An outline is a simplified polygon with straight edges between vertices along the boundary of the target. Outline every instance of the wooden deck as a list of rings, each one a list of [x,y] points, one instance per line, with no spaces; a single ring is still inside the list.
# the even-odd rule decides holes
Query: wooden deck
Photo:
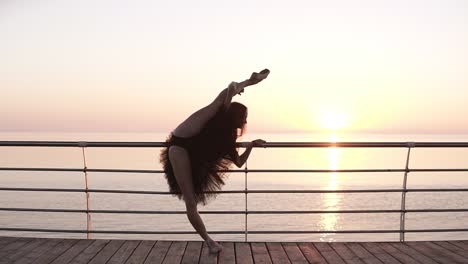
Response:
[[[468,263],[468,241],[445,241],[400,243],[396,242],[362,243],[357,242],[343,243],[306,242],[300,243],[284,242],[251,242],[247,243],[239,242],[222,242],[224,249],[218,256],[209,254],[205,243],[201,242],[136,240],[66,239],[0,237],[0,263],[19,263],[23,264],[32,263],[52,263],[56,264],[73,263],[202,263],[336,263],[435,263]]]

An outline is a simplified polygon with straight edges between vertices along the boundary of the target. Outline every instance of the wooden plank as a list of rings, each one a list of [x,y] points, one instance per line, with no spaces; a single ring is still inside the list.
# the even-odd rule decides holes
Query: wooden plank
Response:
[[[363,262],[369,264],[378,264],[382,263],[382,262],[369,252],[362,246],[358,243],[354,242],[350,242],[352,243],[345,243],[346,246],[354,253],[355,253],[358,258]]]
[[[70,248],[74,245],[80,241],[77,239],[63,239],[63,240],[50,250],[48,251],[37,259],[36,259],[34,263],[37,264],[47,264],[51,262]]]
[[[120,247],[124,244],[125,240],[111,240],[100,252],[93,257],[89,263],[90,264],[96,264],[105,263],[118,251]]]
[[[235,264],[236,262],[235,256],[234,243],[230,242],[222,242],[219,244],[221,244],[223,248],[218,257],[218,263],[221,264]]]
[[[9,244],[18,239],[18,237],[1,237],[0,240],[0,249],[5,246]]]
[[[203,242],[202,247],[200,259],[200,264],[210,264],[217,263],[218,258],[218,254],[211,254],[209,253],[209,249],[206,243],[207,242]]]
[[[280,263],[278,264],[287,263],[291,263],[281,243],[277,242],[267,242],[266,245],[271,257],[272,262],[273,264]]]
[[[156,241],[146,240],[144,240],[140,242],[140,243],[133,252],[130,256],[125,263],[132,264],[143,264],[149,253],[153,247],[155,245]]]
[[[468,263],[468,258],[466,258],[455,253],[454,253],[451,251],[432,242],[420,242],[425,246],[426,246],[430,248],[436,252],[446,256],[451,259],[456,263]]]
[[[13,263],[22,264],[28,264],[33,262],[37,260],[40,256],[53,249],[56,245],[60,243],[64,239],[47,239],[44,243],[30,251],[31,252],[27,252],[21,257],[17,258],[17,260]]]
[[[314,242],[313,244],[324,258],[329,262],[332,263],[336,263],[343,264],[345,263],[333,249],[333,248],[330,247],[329,243],[323,242]]]
[[[335,251],[346,263],[353,264],[363,264],[364,262],[360,260],[358,256],[352,251],[346,247],[344,243],[334,242],[335,243],[330,243],[330,245]]]
[[[153,248],[151,250],[145,262],[145,264],[158,264],[162,263],[165,257],[172,242],[168,241],[157,241]]]
[[[120,264],[125,263],[125,262],[130,256],[135,249],[141,241],[135,240],[127,240],[110,259],[107,263],[108,264]]]
[[[254,261],[256,264],[259,263],[272,263],[270,256],[266,247],[265,243],[257,242],[252,242],[251,245],[252,253]]]
[[[373,243],[367,242],[365,243],[361,243],[361,245],[369,251],[373,255],[384,263],[393,264],[399,264],[400,262],[393,257],[378,246],[377,243]]]
[[[170,246],[170,247],[163,262],[164,263],[169,264],[176,263],[180,263],[184,254],[187,244],[187,242],[183,241],[174,241]]]
[[[109,240],[107,240],[97,239],[72,260],[70,263],[77,264],[85,264],[87,263],[105,247],[109,242]]]
[[[445,241],[438,241],[436,242],[432,242],[434,243],[441,247],[442,247],[456,254],[457,254],[462,257],[468,257],[468,250],[465,250],[458,247]],[[467,262],[468,264],[468,261]]]
[[[94,240],[81,239],[71,247],[69,248],[53,261],[52,264],[59,264],[68,263],[74,258],[81,252],[84,250],[94,242]]]
[[[429,257],[435,261],[441,263],[454,263],[454,261],[450,258],[444,255],[437,251],[433,250],[429,247],[426,246],[420,242],[406,242],[407,245],[419,252]]]
[[[425,255],[409,246],[406,243],[392,242],[387,243],[394,247],[406,254],[417,260],[418,262],[426,264],[436,264],[438,263],[428,256]]]
[[[28,253],[35,248],[46,242],[46,239],[35,238],[30,241],[29,242],[5,255],[0,259],[0,263],[11,263],[22,257],[26,254]]]
[[[282,245],[289,259],[292,263],[308,263],[307,259],[305,257],[302,253],[297,244],[298,243],[286,242],[284,243],[282,243]]]
[[[287,242],[279,243],[275,242],[261,243],[257,242],[245,243],[222,242],[223,250],[218,255],[209,253],[206,244],[198,241],[189,242],[151,241],[97,240],[53,239],[7,237],[0,237],[0,241],[4,246],[0,248],[0,263],[19,263],[23,264],[36,263],[40,264],[51,263],[106,263],[198,263],[254,263],[327,263],[380,263],[426,263],[430,264],[445,263],[468,263],[468,241],[458,241],[410,242],[405,243],[391,242],[367,243],[291,243]]]
[[[409,255],[408,255],[404,253],[387,243],[378,243],[378,246],[388,253],[393,257],[399,261],[404,264],[418,264],[419,262],[417,261]]]
[[[21,247],[26,244],[32,240],[32,238],[18,238],[18,239],[0,249],[0,258],[2,258],[6,255],[7,255]]]
[[[309,263],[318,264],[324,264],[328,263],[326,261],[312,243],[300,242],[302,243],[297,243],[299,248],[309,262]]]
[[[201,250],[202,248],[202,242],[200,241],[191,241],[187,243],[186,249],[183,257],[181,263],[184,264],[198,263],[200,259]]]
[[[253,260],[251,248],[249,243],[242,242],[239,242],[235,243],[235,250],[237,264],[238,263],[254,264]]]
[[[463,241],[446,241],[449,242],[451,244],[456,246],[463,250],[468,251],[468,244],[463,243]]]

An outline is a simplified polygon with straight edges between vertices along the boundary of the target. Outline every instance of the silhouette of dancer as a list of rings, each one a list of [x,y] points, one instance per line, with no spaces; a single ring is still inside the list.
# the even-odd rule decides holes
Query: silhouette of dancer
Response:
[[[170,191],[180,199],[185,201],[187,216],[193,227],[208,245],[210,253],[217,253],[222,250],[222,246],[210,238],[197,209],[199,203],[206,205],[208,199],[213,198],[217,195],[209,192],[220,190],[224,183],[224,173],[217,170],[227,170],[232,163],[241,168],[250,155],[253,146],[262,146],[266,141],[259,139],[249,142],[243,154],[239,155],[235,147],[236,139],[244,133],[247,120],[247,107],[237,102],[231,102],[232,97],[243,92],[245,87],[256,84],[266,78],[270,72],[266,69],[258,73],[254,72],[249,79],[241,82],[231,82],[228,87],[221,91],[214,101],[195,112],[173,130],[166,141],[169,145],[161,151],[160,161],[163,166]]]

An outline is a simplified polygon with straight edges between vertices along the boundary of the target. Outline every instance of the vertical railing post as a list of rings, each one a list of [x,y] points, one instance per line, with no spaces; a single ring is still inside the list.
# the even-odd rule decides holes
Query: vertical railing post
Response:
[[[247,162],[246,160],[245,167],[245,204],[245,242],[247,242],[248,236],[248,197],[248,188],[247,181],[248,167]]]
[[[89,203],[90,201],[90,195],[88,185],[88,181],[87,168],[85,152],[85,147],[87,146],[87,142],[79,142],[78,145],[82,148],[83,162],[83,169],[85,181],[85,187],[86,201],[86,205],[87,211],[86,209],[87,221],[87,239],[90,239],[91,221],[91,214],[89,213],[90,207]]]
[[[402,193],[401,204],[400,225],[400,242],[404,242],[405,240],[405,219],[406,201],[407,185],[407,181],[409,170],[409,164],[411,149],[415,146],[415,142],[409,142],[407,143],[408,149],[406,163],[405,168],[405,172],[403,180]]]

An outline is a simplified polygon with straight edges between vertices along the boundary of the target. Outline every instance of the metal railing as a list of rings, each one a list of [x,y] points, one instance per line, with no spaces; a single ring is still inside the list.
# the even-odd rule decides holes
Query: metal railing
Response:
[[[468,228],[436,229],[405,229],[406,213],[468,212],[468,208],[458,209],[406,209],[406,192],[467,192],[468,188],[433,188],[407,189],[408,174],[412,172],[468,172],[468,169],[409,169],[411,149],[416,148],[468,148],[468,142],[332,142],[272,142],[264,144],[264,148],[403,148],[407,149],[405,169],[366,169],[332,170],[290,169],[248,169],[247,164],[243,169],[223,171],[245,173],[245,190],[235,190],[219,191],[215,193],[245,194],[245,211],[224,211],[220,210],[210,211],[200,211],[199,214],[245,214],[245,229],[233,231],[209,231],[213,234],[244,234],[246,242],[249,234],[312,234],[335,233],[345,234],[360,233],[400,233],[400,241],[405,241],[405,233],[438,232],[459,232],[468,231]],[[83,157],[83,168],[32,168],[0,167],[0,171],[46,171],[83,172],[85,179],[85,189],[55,188],[26,188],[0,187],[0,191],[62,192],[84,192],[86,196],[86,210],[74,209],[20,208],[0,208],[0,211],[33,212],[49,212],[82,213],[87,215],[87,230],[60,229],[20,228],[0,227],[2,231],[56,232],[65,233],[86,233],[88,237],[93,234],[196,234],[196,231],[130,231],[108,230],[91,230],[91,214],[185,214],[185,211],[156,211],[134,210],[92,210],[89,206],[90,193],[110,193],[171,195],[171,192],[123,190],[97,189],[90,189],[87,184],[88,172],[150,173],[165,173],[161,170],[99,169],[89,169],[86,165],[85,147],[121,147],[144,148],[157,148],[166,147],[166,143],[158,142],[110,142],[58,141],[0,141],[0,146],[7,147],[78,147],[82,149]],[[248,190],[248,173],[280,173],[278,172],[297,173],[318,173],[331,172],[335,173],[372,172],[378,173],[387,172],[405,172],[401,189],[304,190]],[[248,194],[257,193],[396,193],[401,193],[401,208],[397,210],[302,210],[287,211],[248,210]],[[248,230],[248,215],[258,214],[346,214],[377,213],[381,214],[394,213],[400,213],[400,230],[311,230],[271,231]],[[243,146],[242,142],[238,144],[239,148]]]

